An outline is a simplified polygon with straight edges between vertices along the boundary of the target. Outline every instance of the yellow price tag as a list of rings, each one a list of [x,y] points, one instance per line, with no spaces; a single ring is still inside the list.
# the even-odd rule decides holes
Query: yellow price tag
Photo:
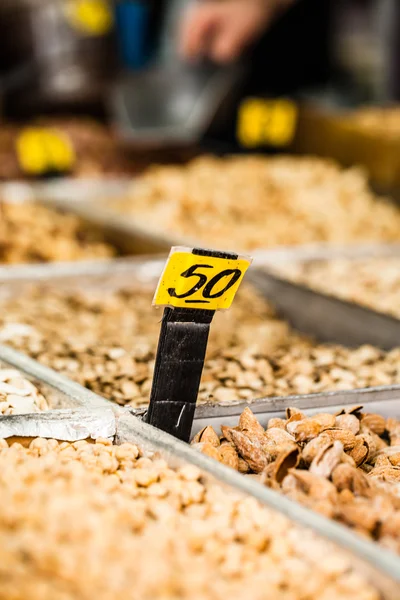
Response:
[[[65,15],[70,25],[75,29],[85,34],[95,36],[107,34],[112,29],[114,21],[111,6],[107,0],[65,0]]]
[[[67,172],[72,169],[76,159],[76,156],[72,145],[67,135],[59,131],[52,129],[36,127],[30,127],[23,130],[18,137],[16,141],[16,148],[18,160],[22,170],[29,175],[37,176],[45,174],[49,172]]]
[[[292,101],[287,99],[276,99],[248,98],[242,102],[239,109],[237,127],[237,138],[243,146],[251,148],[263,145],[282,146],[288,145],[293,139],[295,132],[297,123],[298,111],[297,105]]]
[[[218,310],[226,310],[230,307],[244,275],[253,260],[249,257],[239,256],[238,258],[210,256],[192,253],[192,249],[181,247],[173,247],[158,285],[153,301],[154,306],[170,306],[178,308],[184,308]],[[215,255],[224,253],[215,252]]]

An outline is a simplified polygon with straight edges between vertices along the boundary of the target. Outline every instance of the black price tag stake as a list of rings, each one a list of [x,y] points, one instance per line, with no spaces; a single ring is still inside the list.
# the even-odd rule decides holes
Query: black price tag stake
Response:
[[[173,248],[157,289],[153,304],[166,307],[162,321],[149,407],[146,418],[148,423],[165,431],[184,441],[189,441],[204,362],[211,323],[216,310],[229,308],[246,271],[252,259],[234,254],[209,250],[178,248]]]

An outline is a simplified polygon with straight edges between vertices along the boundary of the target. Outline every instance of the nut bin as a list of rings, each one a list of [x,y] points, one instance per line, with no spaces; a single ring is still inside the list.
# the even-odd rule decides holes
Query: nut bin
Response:
[[[0,341],[20,350],[117,404],[134,408],[145,407],[149,398],[161,313],[151,307],[151,298],[164,261],[123,260],[114,264],[64,266],[63,272],[52,265],[0,272],[1,289],[0,298]],[[213,323],[199,395],[199,403],[223,405],[234,410],[240,401],[252,401],[257,408],[256,398],[265,397],[259,404],[277,402],[280,397],[291,396],[293,401],[302,398],[317,402],[321,393],[329,395],[336,404],[351,400],[358,387],[368,396],[385,398],[397,391],[400,380],[398,369],[398,347],[387,351],[368,343],[352,349],[343,345],[321,344],[292,330],[287,322],[276,315],[263,296],[243,285],[230,311],[217,314]]]
[[[201,157],[184,166],[154,166],[133,182],[130,192],[123,198],[100,203],[103,215],[124,221],[127,227],[130,220],[135,228],[164,239],[167,234],[175,243],[183,239],[194,240],[193,245],[205,244],[211,247],[239,251],[251,251],[262,248],[324,242],[335,243],[352,243],[370,241],[399,241],[400,214],[397,208],[386,199],[375,196],[369,188],[364,173],[358,169],[341,169],[331,161],[314,158],[288,157],[235,156],[225,158]],[[86,210],[99,211],[99,203],[88,203]]]

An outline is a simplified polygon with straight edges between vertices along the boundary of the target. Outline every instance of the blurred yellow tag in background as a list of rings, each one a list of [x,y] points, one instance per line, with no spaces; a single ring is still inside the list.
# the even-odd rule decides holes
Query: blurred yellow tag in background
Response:
[[[75,153],[69,138],[63,133],[53,129],[33,127],[23,129],[16,141],[16,147],[18,159],[21,169],[27,174],[36,176],[45,174],[49,172],[67,172],[72,169],[76,159]]]
[[[242,103],[239,109],[237,125],[237,138],[241,145],[250,148],[264,145],[279,146],[284,146],[289,144],[293,139],[296,130],[298,111],[297,105],[293,101],[286,99],[275,99],[247,98]]]
[[[83,33],[90,35],[103,35],[107,33],[112,29],[114,21],[111,6],[107,0],[66,0],[65,9],[66,16],[69,23],[73,28]]]
[[[171,306],[179,308],[218,310],[225,310],[230,308],[238,288],[246,272],[252,261],[251,257],[225,258],[193,254],[191,248],[173,247],[171,251],[166,265],[158,285],[153,301],[153,305],[160,306]]]

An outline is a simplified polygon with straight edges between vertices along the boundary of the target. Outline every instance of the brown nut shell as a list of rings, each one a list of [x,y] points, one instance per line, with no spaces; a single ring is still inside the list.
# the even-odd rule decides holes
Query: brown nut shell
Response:
[[[386,419],[382,416],[378,414],[367,413],[362,416],[361,423],[366,426],[374,433],[380,436],[384,434],[386,430]]]

